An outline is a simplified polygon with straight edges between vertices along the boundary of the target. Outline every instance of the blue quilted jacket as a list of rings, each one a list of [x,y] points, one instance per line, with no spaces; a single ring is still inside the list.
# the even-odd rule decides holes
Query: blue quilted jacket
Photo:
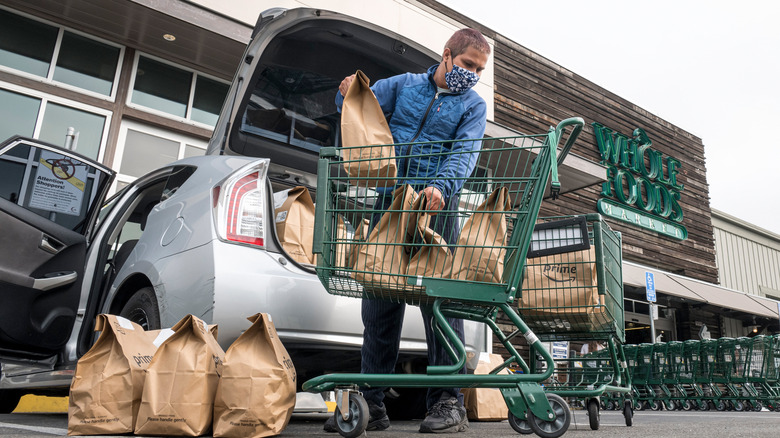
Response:
[[[470,176],[476,164],[477,154],[434,155],[443,151],[475,151],[480,149],[481,141],[456,141],[483,138],[486,124],[486,103],[473,89],[462,93],[439,92],[433,78],[438,64],[429,68],[427,72],[418,74],[408,73],[379,80],[371,87],[386,117],[395,142],[399,176],[411,178],[403,181],[418,187],[435,186],[441,191],[444,199],[448,200],[459,192],[464,182],[463,178]],[[398,145],[402,143],[409,143],[454,140],[450,142],[433,144]],[[336,104],[340,112],[344,97],[337,91]],[[415,155],[407,159],[403,155]]]

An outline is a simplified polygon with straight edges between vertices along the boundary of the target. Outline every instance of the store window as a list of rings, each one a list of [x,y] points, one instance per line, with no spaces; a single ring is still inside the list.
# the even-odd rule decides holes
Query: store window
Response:
[[[138,55],[130,103],[145,109],[150,109],[164,114],[214,127],[228,90],[228,84],[223,82],[208,78],[199,73],[144,56]]]
[[[78,89],[105,96],[111,96],[114,90],[122,51],[120,47],[83,36],[67,30],[0,9],[0,66],[30,75],[37,76],[49,81],[67,85]],[[56,58],[56,65],[52,65]]]
[[[6,90],[0,89],[0,114],[4,115],[0,119],[0,140],[4,140],[14,135],[33,136],[41,103],[40,99]]]
[[[136,70],[136,76],[131,102],[183,118],[186,116],[192,78],[192,73],[177,68],[145,57],[140,57]]]
[[[207,145],[206,141],[182,135],[134,122],[128,121],[123,121],[120,131],[120,136],[113,168],[118,170],[117,183],[114,190],[119,190],[137,178],[149,172],[167,165],[177,160],[188,157],[204,155]]]
[[[50,102],[46,105],[37,138],[58,145],[62,145],[69,128],[73,128],[76,134],[75,145],[75,152],[97,160],[99,154],[106,123],[106,117],[101,115]]]
[[[77,103],[42,94],[32,95],[32,91],[19,89],[12,86],[0,84],[0,115],[0,141],[15,135],[37,138],[60,146],[64,145],[69,128],[73,128],[76,136],[74,144],[76,152],[96,160],[101,158],[108,127],[109,112]]]
[[[212,126],[216,125],[217,119],[226,95],[228,91],[228,85],[223,83],[200,76],[198,76],[193,101],[192,116],[192,120]]]
[[[55,81],[68,84],[104,95],[111,95],[120,53],[119,48],[100,43],[85,37],[68,32],[64,32],[53,78]]]
[[[4,10],[0,10],[0,64],[20,71],[43,77],[47,76],[54,51],[59,31],[56,27],[47,25],[9,12]]]

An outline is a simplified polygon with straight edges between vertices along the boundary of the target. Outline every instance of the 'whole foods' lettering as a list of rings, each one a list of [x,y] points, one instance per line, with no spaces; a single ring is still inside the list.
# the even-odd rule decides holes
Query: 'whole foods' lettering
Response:
[[[609,128],[598,123],[592,123],[603,165],[607,166],[607,181],[603,184],[601,195],[608,199],[599,200],[598,207],[602,214],[640,226],[677,239],[683,240],[687,238],[687,231],[680,223],[683,219],[683,212],[679,202],[684,185],[677,180],[682,163],[677,159],[651,148],[652,142],[645,131],[640,128],[634,129],[632,137],[616,132]]]

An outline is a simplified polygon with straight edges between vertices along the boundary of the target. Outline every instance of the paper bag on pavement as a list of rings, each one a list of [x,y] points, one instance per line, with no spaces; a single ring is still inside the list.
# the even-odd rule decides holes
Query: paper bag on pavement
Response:
[[[467,411],[467,416],[469,420],[478,421],[502,421],[508,419],[508,409],[503,396],[500,390],[495,388],[463,388],[462,390],[464,397],[464,406]],[[500,355],[496,354],[481,353],[474,375],[487,374],[500,365],[505,361]],[[497,374],[508,374],[508,370],[504,369]]]
[[[395,185],[397,170],[392,135],[382,109],[369,86],[369,80],[363,72],[358,69],[354,80],[347,92],[342,105],[341,126],[344,166],[350,178],[367,178],[351,180],[351,184],[361,187],[391,187]]]
[[[312,264],[315,262],[313,251],[314,218],[315,212],[314,204],[306,187],[300,186],[287,190],[274,193],[275,223],[278,237],[286,253],[298,263]]]
[[[153,342],[156,332],[145,332],[142,327],[120,316],[101,314],[96,317],[95,331],[101,333],[92,348],[79,359],[70,389],[68,413],[68,435],[110,435],[132,433],[141,398],[146,369],[158,347]]]
[[[445,272],[446,277],[453,279],[500,283],[503,277],[505,248],[507,236],[507,224],[505,212],[512,210],[507,188],[501,187],[492,192],[488,198],[482,203],[466,221],[460,233],[452,264]]]
[[[198,436],[207,432],[212,425],[213,403],[218,381],[217,366],[224,360],[224,353],[204,321],[192,315],[187,315],[172,328],[174,332],[158,349],[148,367],[135,429],[136,435],[165,435]]]
[[[214,404],[214,437],[265,437],[279,434],[287,425],[295,406],[296,394],[296,372],[288,353],[278,337],[270,315],[261,313],[248,318],[253,324],[227,349]]]

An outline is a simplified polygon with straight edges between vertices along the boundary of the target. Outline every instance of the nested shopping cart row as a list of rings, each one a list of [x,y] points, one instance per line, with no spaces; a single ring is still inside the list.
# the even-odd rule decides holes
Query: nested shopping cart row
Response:
[[[632,392],[637,409],[730,410],[742,411],[747,410],[760,411],[764,408],[780,412],[780,387],[778,383],[780,368],[780,335],[769,336],[759,335],[753,337],[723,338],[702,340],[674,341],[662,343],[626,346],[625,350],[633,384]]]

